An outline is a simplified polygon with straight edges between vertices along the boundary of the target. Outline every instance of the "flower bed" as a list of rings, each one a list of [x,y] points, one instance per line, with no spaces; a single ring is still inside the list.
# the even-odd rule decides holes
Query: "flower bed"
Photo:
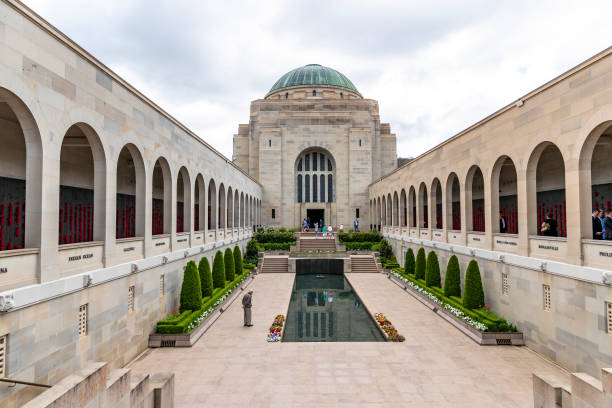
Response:
[[[189,333],[203,321],[207,317],[230,296],[233,291],[237,288],[252,274],[249,272],[238,277],[224,288],[216,291],[213,295],[207,298],[203,299],[201,309],[194,311],[185,311],[179,315],[175,316],[171,316],[158,322],[156,328],[156,333],[163,334],[170,334]]]
[[[280,342],[282,335],[282,330],[285,318],[283,315],[277,315],[274,321],[269,330],[267,337],[267,342]]]
[[[377,322],[385,333],[388,339],[395,342],[401,342],[405,341],[405,337],[399,334],[397,330],[385,316],[381,313],[376,313],[374,316]]]

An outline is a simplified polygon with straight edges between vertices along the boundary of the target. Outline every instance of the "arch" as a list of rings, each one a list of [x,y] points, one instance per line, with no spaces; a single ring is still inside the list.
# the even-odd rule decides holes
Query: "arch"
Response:
[[[154,163],[152,178],[152,235],[167,234],[171,232],[171,220],[170,216],[172,208],[172,193],[171,189],[172,181],[170,167],[166,158],[160,155]]]
[[[232,223],[233,228],[239,228],[240,224],[238,223],[240,222],[239,217],[240,219],[239,213],[240,209],[239,208],[239,197],[238,190],[235,190],[233,202],[233,225]]]
[[[386,196],[384,195],[382,196],[381,205],[381,223],[383,226],[387,226],[387,206],[386,201],[387,203]]]
[[[585,209],[589,208],[592,211],[582,211],[580,223],[581,223],[582,238],[599,240],[603,240],[603,231],[597,231],[594,227],[592,216],[594,210],[605,210],[597,212],[596,217],[603,217],[612,207],[612,165],[609,160],[612,155],[612,119],[596,125],[589,133],[580,151],[579,162],[580,178],[579,189],[581,208]]]
[[[410,211],[409,224],[409,228],[415,228],[418,226],[417,217],[417,208],[416,191],[414,186],[409,187],[408,200],[408,207]]]
[[[484,179],[483,174],[479,166],[473,164],[468,171],[465,184],[466,198],[466,218],[470,231],[481,232],[485,232],[485,212]]]
[[[328,150],[321,147],[316,146],[304,149],[296,157],[294,165],[294,171],[295,199],[297,203],[319,202],[324,203],[334,201],[335,179],[335,160],[332,154]]]
[[[233,228],[234,226],[233,222],[234,216],[234,193],[231,186],[229,188],[228,186],[227,199],[227,209],[226,222],[227,228]]]
[[[437,177],[432,181],[431,188],[431,202],[433,207],[432,210],[432,228],[438,229],[442,229],[444,224],[443,224],[442,201],[442,192],[441,183]]]
[[[245,196],[243,192],[241,192],[240,195],[240,227],[243,228],[244,228],[245,224]]]
[[[19,222],[0,226],[2,232],[0,242],[0,251],[11,249],[41,247],[42,221],[42,186],[44,182],[42,171],[43,155],[42,142],[38,126],[31,111],[21,99],[7,89],[0,87],[0,142],[3,146],[0,150],[0,159],[4,165],[0,174],[0,207],[7,215],[12,206],[14,218],[19,215]]]
[[[393,199],[393,211],[392,216],[393,214],[392,220],[393,226],[399,226],[399,200],[397,192],[394,192]]]
[[[176,212],[176,232],[191,232],[191,184],[189,174],[186,167],[182,166],[179,170],[177,176]]]
[[[497,159],[492,169],[491,180],[491,209],[491,213],[494,219],[498,217],[500,221],[492,223],[493,231],[499,233],[518,234],[518,201],[517,172],[513,161],[508,155],[503,155]]]
[[[226,191],[224,183],[220,183],[218,193],[218,229],[225,229],[226,227]]]
[[[419,227],[424,228],[428,228],[429,225],[428,220],[428,201],[427,188],[424,182],[421,182],[419,189],[419,193],[418,197],[419,205],[418,207],[419,211],[418,218],[419,216]]]
[[[64,134],[62,140],[60,154],[59,213],[58,244],[75,243],[93,241],[104,241],[106,229],[106,157],[102,143],[99,137],[92,127],[85,123],[80,122],[70,126]]]
[[[208,190],[208,204],[207,202],[208,209],[207,222],[209,230],[216,230],[218,227],[218,209],[217,202],[218,202],[217,189],[215,181],[212,177],[209,181]]]
[[[393,226],[393,212],[392,201],[392,197],[390,193],[387,194],[387,199],[386,204],[387,202],[386,221],[386,225],[389,226]]]
[[[195,180],[194,189],[194,231],[200,231],[204,230],[205,226],[206,214],[206,184],[204,178],[201,173],[198,173]]]
[[[115,239],[135,237],[135,236],[144,237],[145,231],[145,168],[143,159],[140,151],[133,143],[128,143],[121,149],[117,159],[116,182],[116,212]]]
[[[400,218],[401,216],[400,225],[403,227],[407,227],[407,199],[406,192],[404,188],[402,188],[400,194]]]
[[[535,147],[530,156],[527,167],[528,215],[528,234],[533,235],[542,235],[541,226],[546,214],[550,213],[557,222],[557,236],[566,237],[565,192],[565,164],[563,156],[560,150],[554,143],[546,141],[539,144]],[[554,236],[554,232],[548,232],[545,234]]]
[[[445,224],[452,230],[458,231],[461,230],[461,191],[459,178],[455,172],[451,172],[447,179],[446,186],[446,205]]]

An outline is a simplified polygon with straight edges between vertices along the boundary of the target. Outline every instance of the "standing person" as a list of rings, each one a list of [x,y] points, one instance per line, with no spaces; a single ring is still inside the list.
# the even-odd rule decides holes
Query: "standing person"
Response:
[[[557,237],[558,235],[557,226],[558,226],[557,222],[553,217],[552,213],[548,213],[545,220],[544,221],[541,226],[541,231],[544,236],[548,236]]]
[[[612,209],[608,209],[606,213],[607,216],[604,220],[604,229],[605,239],[608,240],[612,240]]]
[[[249,290],[248,293],[243,296],[242,301],[242,306],[244,310],[244,326],[249,327],[253,326],[251,319],[252,298],[253,290]]]
[[[308,224],[306,218],[304,218],[302,224],[303,232],[306,232]]]
[[[315,223],[314,226],[315,239],[319,238],[318,237],[319,224],[317,223]]]
[[[329,239],[332,239],[333,237],[333,229],[331,225],[329,226],[328,227],[328,233]]]
[[[506,233],[507,231],[507,223],[502,211],[500,211],[499,217],[500,229],[500,233]]]
[[[340,224],[339,229],[339,233],[343,233],[343,224]]]
[[[600,213],[601,212],[603,216],[603,212],[598,209],[594,209],[592,213],[592,227],[593,239],[596,240],[602,240],[603,238],[603,226],[599,215]]]
[[[356,232],[360,232],[359,229],[359,224],[357,219],[356,218],[353,222],[354,230]]]
[[[326,228],[325,224],[322,228],[322,237],[325,238],[326,238],[327,229],[326,231],[327,226]]]
[[[602,230],[602,239],[605,240],[607,239],[607,235],[605,231],[605,224],[604,226],[605,218],[605,214],[603,209],[599,209],[599,211],[598,218],[599,218]]]

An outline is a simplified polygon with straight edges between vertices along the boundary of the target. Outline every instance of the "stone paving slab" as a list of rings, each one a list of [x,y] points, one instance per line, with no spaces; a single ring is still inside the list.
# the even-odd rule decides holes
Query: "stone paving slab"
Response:
[[[479,346],[380,274],[351,274],[350,279],[360,297],[372,312],[383,312],[406,338],[405,343],[267,343],[265,339],[268,328],[277,314],[286,314],[294,276],[286,274],[266,274],[257,276],[250,288],[254,290],[253,328],[242,327],[242,310],[240,302],[234,302],[194,347],[183,349],[155,349],[132,365],[134,372],[175,371],[175,406],[181,407],[379,407],[533,407],[531,375],[533,371],[559,376],[568,375],[525,347],[487,347]]]

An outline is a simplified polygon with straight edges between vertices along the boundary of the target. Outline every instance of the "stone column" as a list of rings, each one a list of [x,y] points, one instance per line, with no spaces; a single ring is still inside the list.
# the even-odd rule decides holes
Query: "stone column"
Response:
[[[527,174],[526,170],[522,168],[516,168],[517,176],[517,201],[518,223],[518,254],[525,256],[529,256],[529,219],[528,212],[530,207],[528,202],[529,198]],[[535,208],[535,203],[533,207]]]
[[[497,220],[496,213],[493,213],[494,206],[492,205],[493,201],[498,202],[497,195],[498,197],[498,188],[493,192],[491,181],[491,171],[487,175],[483,170],[483,176],[484,188],[483,193],[484,205],[483,203],[485,218],[485,239],[486,249],[492,250],[493,244],[493,219]]]
[[[591,214],[590,202],[588,206],[582,206],[583,202],[580,198],[581,196],[581,190],[586,188],[590,189],[592,186],[581,186],[581,177],[579,169],[579,164],[577,159],[566,160],[565,173],[566,216],[567,234],[567,262],[577,265],[583,265],[582,244],[582,238],[584,235],[589,236],[591,229],[591,225],[589,222],[587,231],[583,233],[582,228],[584,224],[580,221],[585,218]]]
[[[144,178],[144,250],[144,254],[145,258],[152,256],[153,247],[152,238],[152,213],[153,207],[152,203],[153,197],[153,184],[154,162],[152,166],[146,166]]]
[[[40,164],[42,168],[41,174],[42,180],[32,180],[28,179],[27,182],[34,183],[41,183],[40,212],[34,212],[36,208],[29,209],[32,197],[26,194],[26,200],[28,200],[26,208],[26,217],[35,214],[40,227],[39,243],[40,247],[39,261],[40,267],[40,282],[48,282],[59,278],[58,236],[59,224],[58,218],[59,204],[59,152],[52,157],[47,154],[45,156],[33,157],[28,156],[28,161],[36,159],[40,160]],[[26,231],[26,239],[34,241],[33,237],[29,237]],[[32,228],[36,231],[38,228]],[[25,188],[28,189],[27,183]]]

